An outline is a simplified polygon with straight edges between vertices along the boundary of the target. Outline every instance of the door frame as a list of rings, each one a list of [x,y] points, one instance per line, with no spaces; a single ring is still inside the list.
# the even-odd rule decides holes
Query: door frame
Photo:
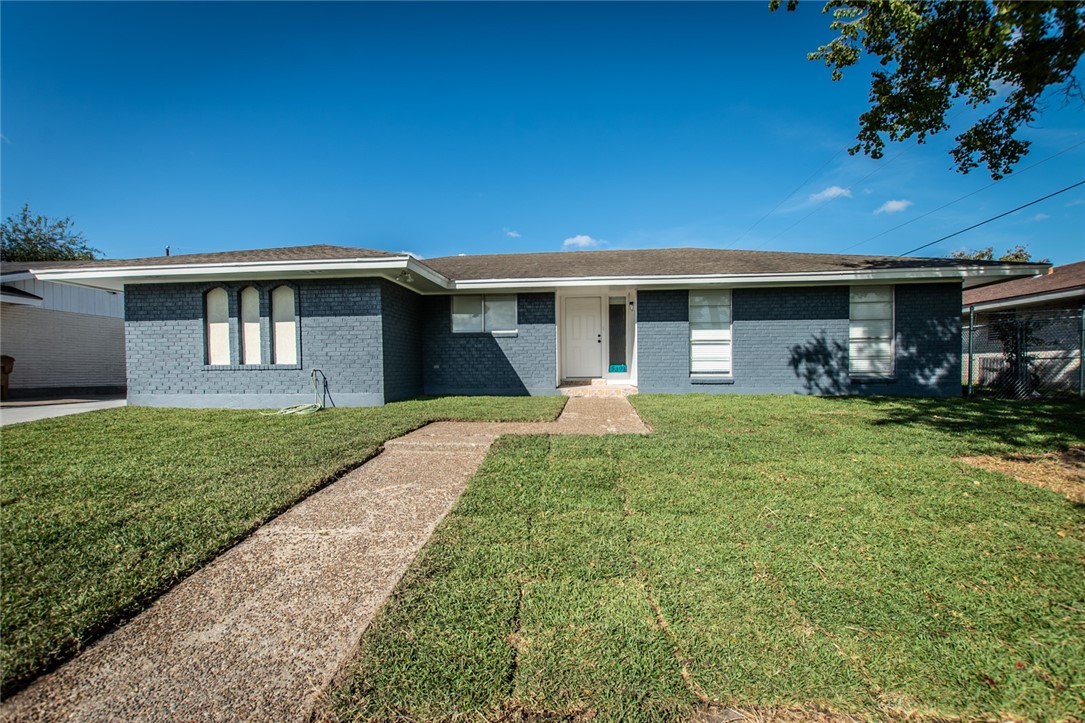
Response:
[[[580,286],[556,290],[555,301],[557,316],[555,327],[556,345],[556,371],[555,386],[560,386],[562,380],[566,379],[564,367],[564,342],[565,300],[569,298],[582,298],[591,297],[598,298],[600,302],[602,341],[600,345],[600,362],[601,374],[598,378],[604,380],[607,384],[626,385],[636,385],[637,379],[636,296],[636,290],[629,286],[601,287]],[[610,373],[608,354],[610,340],[609,317],[609,298],[613,296],[624,296],[626,300],[626,343],[627,373]]]

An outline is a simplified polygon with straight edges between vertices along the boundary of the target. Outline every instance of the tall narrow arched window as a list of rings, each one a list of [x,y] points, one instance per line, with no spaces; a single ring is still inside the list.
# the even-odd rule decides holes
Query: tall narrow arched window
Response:
[[[220,287],[208,291],[205,296],[206,348],[206,363],[210,365],[230,365],[230,351],[228,297],[226,291]]]
[[[272,336],[273,344],[273,364],[296,364],[298,357],[297,352],[295,298],[294,290],[288,286],[279,286],[274,289],[271,295]]]
[[[240,294],[241,340],[241,352],[242,364],[262,364],[262,358],[260,322],[259,293],[255,287],[245,287]]]

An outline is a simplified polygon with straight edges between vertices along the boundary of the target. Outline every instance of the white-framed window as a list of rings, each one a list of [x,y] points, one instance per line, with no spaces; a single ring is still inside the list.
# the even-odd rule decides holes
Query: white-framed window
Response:
[[[889,376],[893,374],[894,304],[894,287],[887,286],[854,286],[850,288],[849,357],[849,371],[852,376]]]
[[[240,315],[241,320],[240,327],[240,344],[242,364],[258,365],[262,363],[262,352],[260,310],[260,295],[258,290],[254,287],[249,286],[242,289],[239,297]]]
[[[709,376],[730,375],[732,371],[732,335],[731,290],[689,292],[690,365],[691,376]]]
[[[231,364],[230,347],[229,320],[229,302],[226,290],[222,288],[214,288],[205,293],[205,363],[209,365],[227,365]]]
[[[275,288],[271,293],[272,364],[297,364],[298,357],[297,348],[297,321],[295,305],[295,293],[293,287],[282,285]]]
[[[451,311],[452,333],[505,333],[516,332],[518,324],[517,315],[517,295],[467,295],[452,297]]]

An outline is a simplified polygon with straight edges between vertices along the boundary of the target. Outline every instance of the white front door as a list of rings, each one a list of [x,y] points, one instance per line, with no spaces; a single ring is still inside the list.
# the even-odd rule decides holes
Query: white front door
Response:
[[[563,344],[563,377],[568,378],[594,378],[602,376],[602,332],[601,297],[574,297],[564,299]]]

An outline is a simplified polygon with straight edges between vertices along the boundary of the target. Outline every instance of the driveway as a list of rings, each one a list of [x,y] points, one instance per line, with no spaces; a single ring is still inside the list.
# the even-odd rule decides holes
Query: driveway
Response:
[[[109,396],[85,396],[55,399],[9,400],[0,404],[0,426],[29,422],[43,419],[118,407],[127,405],[125,397]]]

